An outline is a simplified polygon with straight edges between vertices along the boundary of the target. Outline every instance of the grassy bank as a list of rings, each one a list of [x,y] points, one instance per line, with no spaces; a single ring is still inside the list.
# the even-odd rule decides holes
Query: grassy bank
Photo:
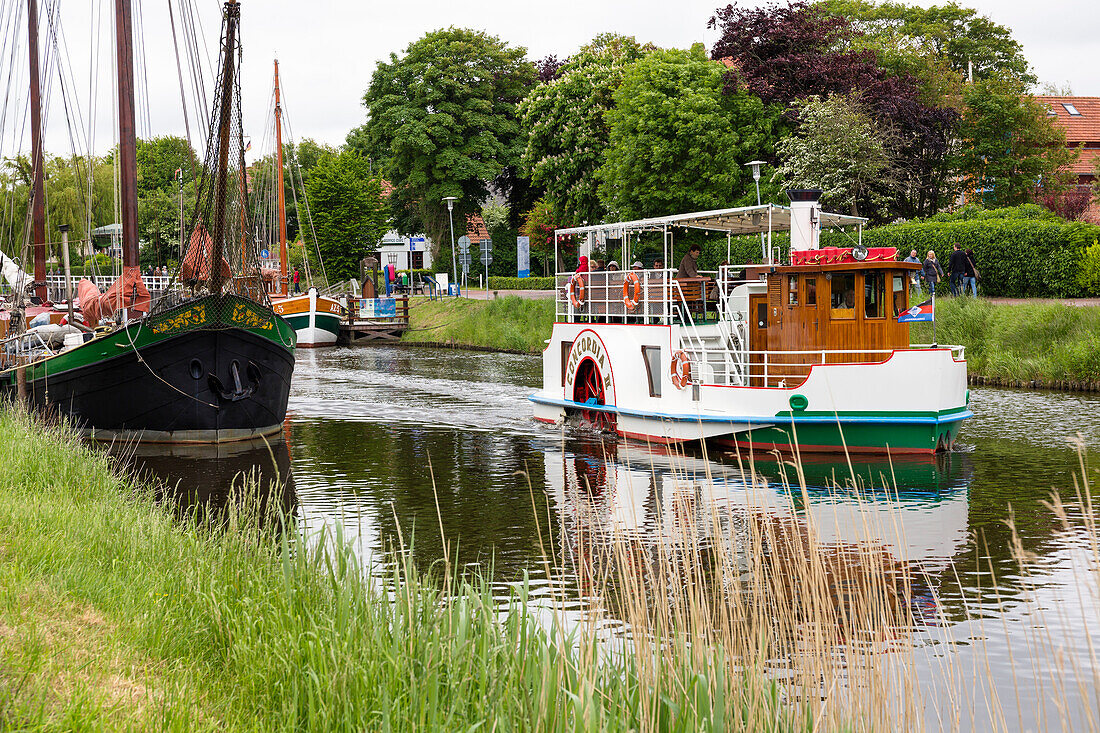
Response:
[[[41,428],[18,411],[0,410],[0,729],[286,730],[646,730],[665,720],[669,730],[798,728],[806,715],[795,707],[779,707],[771,684],[745,685],[718,650],[672,641],[644,665],[631,654],[608,659],[599,648],[597,628],[583,625],[567,639],[534,621],[518,588],[505,615],[484,582],[438,583],[406,572],[385,587],[367,578],[338,535],[328,540],[261,531],[238,506],[219,529],[196,521],[176,521],[135,485],[112,474],[108,461],[61,434]]]
[[[483,301],[463,298],[439,300],[414,299],[410,304],[410,329],[402,339],[407,342],[449,344],[528,353],[541,353],[545,346],[544,340],[549,337],[554,319],[554,301],[522,299],[516,296],[508,296],[493,300]]]
[[[936,337],[939,343],[965,345],[970,375],[1016,380],[1040,380],[1046,383],[1059,380],[1090,382],[1100,380],[1100,308],[1070,306],[1057,303],[995,304],[985,300],[969,298],[936,298]],[[915,324],[911,332],[914,343],[929,343],[932,336],[931,324]]]

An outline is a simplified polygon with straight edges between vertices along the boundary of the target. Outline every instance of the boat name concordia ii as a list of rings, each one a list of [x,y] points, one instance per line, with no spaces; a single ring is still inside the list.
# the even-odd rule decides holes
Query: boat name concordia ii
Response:
[[[556,321],[543,356],[543,389],[530,396],[537,420],[555,424],[573,413],[626,437],[661,443],[707,440],[756,451],[882,453],[929,453],[951,449],[963,420],[971,416],[963,346],[910,345],[909,323],[897,320],[910,309],[910,279],[920,265],[898,262],[893,248],[868,249],[861,244],[865,219],[820,211],[818,190],[791,190],[789,208],[772,204],[556,230],[554,255],[566,237],[581,237],[581,253],[598,243],[620,242],[624,264],[631,261],[631,246],[647,233],[662,235],[664,262],[669,262],[675,230],[691,229],[727,235],[727,252],[733,235],[761,235],[764,265],[722,266],[717,271],[677,278],[675,270],[632,268],[620,271],[558,273],[556,286]],[[850,247],[819,247],[822,226],[857,234]],[[772,232],[790,231],[791,250],[788,264],[774,262]]]

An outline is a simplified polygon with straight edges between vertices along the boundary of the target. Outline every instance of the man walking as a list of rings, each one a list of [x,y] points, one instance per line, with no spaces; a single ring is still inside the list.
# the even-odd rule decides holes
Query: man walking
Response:
[[[950,290],[953,296],[959,295],[962,289],[962,281],[965,276],[967,266],[966,264],[967,260],[965,252],[962,251],[958,243],[956,241],[953,245],[953,250],[949,258]]]
[[[979,276],[979,272],[974,263],[974,254],[972,249],[968,249],[964,252],[966,259],[966,267],[963,279],[962,291],[964,295],[968,286],[973,297],[977,298],[977,281]]]

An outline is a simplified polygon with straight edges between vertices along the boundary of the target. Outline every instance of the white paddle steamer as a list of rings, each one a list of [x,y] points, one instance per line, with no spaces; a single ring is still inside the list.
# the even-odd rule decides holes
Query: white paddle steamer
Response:
[[[647,232],[663,236],[663,262],[670,262],[675,230],[692,229],[727,235],[762,234],[763,252],[772,253],[772,232],[790,231],[790,261],[740,267],[727,266],[698,278],[676,279],[672,269],[557,274],[557,318],[543,356],[543,388],[531,396],[535,419],[555,424],[573,412],[626,437],[661,443],[709,440],[760,450],[872,453],[929,453],[951,449],[963,420],[971,416],[963,346],[910,345],[909,323],[898,323],[898,316],[909,309],[909,280],[917,265],[897,261],[894,249],[866,249],[860,242],[865,219],[820,211],[818,191],[791,190],[791,207],[766,205],[556,230],[554,254],[565,237],[581,237],[580,254],[590,253],[594,243],[619,240],[624,264],[631,261],[632,243]],[[820,248],[821,227],[844,229],[851,238],[852,247]]]

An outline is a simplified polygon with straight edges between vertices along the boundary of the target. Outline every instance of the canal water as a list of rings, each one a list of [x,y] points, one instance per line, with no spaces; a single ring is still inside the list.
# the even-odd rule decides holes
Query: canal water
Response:
[[[299,350],[286,431],[274,445],[169,454],[141,447],[132,460],[170,484],[175,482],[190,500],[223,500],[233,475],[248,468],[293,479],[278,500],[311,528],[340,521],[367,564],[385,568],[389,550],[412,543],[415,563],[428,570],[445,556],[460,566],[491,567],[503,598],[509,585],[527,576],[536,597],[557,587],[569,597],[567,607],[580,614],[585,606],[585,586],[577,578],[579,534],[598,529],[659,542],[677,496],[686,491],[729,508],[747,500],[746,485],[766,482],[768,510],[793,517],[814,517],[823,540],[883,547],[900,562],[918,564],[932,581],[925,602],[931,622],[918,632],[926,652],[915,672],[922,684],[962,702],[963,710],[948,715],[960,728],[986,729],[984,703],[995,696],[1006,711],[1007,728],[1097,725],[1096,673],[1089,636],[1100,631],[1100,605],[1086,537],[1057,523],[1048,505],[1053,492],[1072,501],[1081,470],[1078,446],[1095,454],[1100,447],[1100,398],[1072,394],[975,388],[970,402],[975,416],[964,425],[957,452],[931,459],[865,462],[807,460],[803,466],[806,490],[784,488],[783,476],[796,483],[795,468],[771,457],[669,452],[605,437],[582,426],[550,427],[533,422],[527,397],[541,382],[538,357],[404,347]],[[943,673],[946,655],[990,679],[975,689],[970,677]],[[1021,573],[1013,553],[1015,539],[1033,561],[1029,572]],[[1087,467],[1091,481],[1098,481],[1097,468]]]

